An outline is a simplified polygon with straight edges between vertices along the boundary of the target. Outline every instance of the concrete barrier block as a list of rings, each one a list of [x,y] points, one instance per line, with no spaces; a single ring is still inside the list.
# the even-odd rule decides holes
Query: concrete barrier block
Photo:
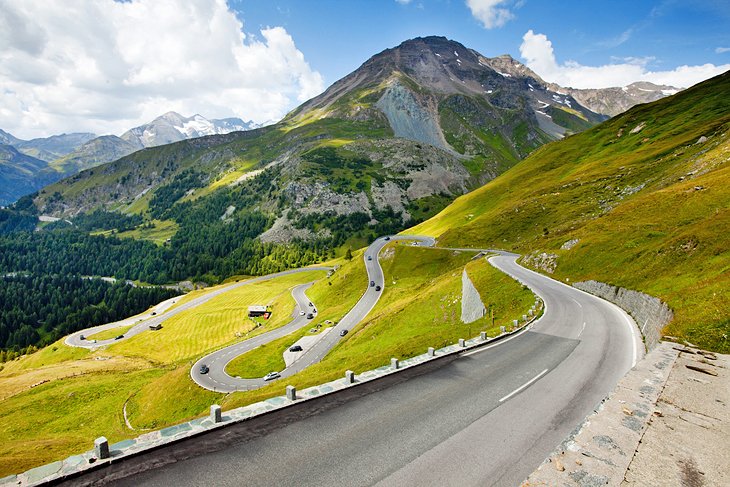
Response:
[[[458,340],[458,345],[463,348],[467,347],[466,346],[466,343],[464,339],[463,338]]]
[[[97,438],[94,442],[94,448],[95,454],[98,459],[105,459],[110,457],[110,453],[108,440],[104,436]]]
[[[430,357],[434,357],[435,355],[435,349],[433,347],[429,347],[427,350],[428,356]]]
[[[481,340],[486,341],[488,339],[487,332],[481,332],[480,335]]]
[[[355,383],[355,374],[353,371],[349,370],[348,369],[345,373],[345,375],[346,383],[351,384]]]
[[[522,315],[522,319],[523,321],[527,321],[527,315]]]
[[[500,332],[503,333],[507,332],[506,331],[506,327],[505,326],[501,326],[500,328]]]
[[[396,369],[400,368],[399,367],[399,362],[397,358],[391,358],[391,368]]]
[[[519,322],[518,320],[513,320],[513,327],[517,328],[516,327],[518,326]]]
[[[528,314],[531,318],[534,314],[534,309],[531,308],[528,312]]]
[[[222,422],[222,410],[221,406],[217,405],[211,405],[210,410],[210,418],[214,423],[218,423]]]
[[[286,398],[292,401],[296,400],[296,389],[294,386],[288,385],[286,388]]]

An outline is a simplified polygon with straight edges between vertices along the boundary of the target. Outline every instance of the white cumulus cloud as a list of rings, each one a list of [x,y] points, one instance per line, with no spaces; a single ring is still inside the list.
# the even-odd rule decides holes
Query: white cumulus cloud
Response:
[[[261,122],[279,118],[297,104],[321,92],[323,88],[323,77],[311,68],[287,31],[281,27],[264,28],[256,36],[244,33],[244,26],[223,0],[134,0],[126,3],[109,0],[79,0],[72,2],[49,2],[45,0],[0,1],[0,128],[24,138],[81,130],[97,133],[119,133],[173,109],[185,115],[199,113],[210,118],[237,116]]]
[[[679,66],[672,70],[660,71],[652,71],[647,68],[647,64],[653,61],[653,57],[638,57],[626,58],[621,62],[597,66],[585,66],[573,61],[568,61],[561,64],[557,62],[551,41],[544,35],[529,30],[523,37],[520,52],[527,66],[547,81],[556,83],[562,86],[576,88],[602,88],[628,85],[636,81],[646,81],[683,88],[688,87],[729,70],[730,64],[720,65],[708,64],[689,66]]]
[[[466,0],[466,4],[470,10],[472,14],[485,28],[490,29],[503,26],[505,23],[514,18],[514,16],[507,6],[508,0]]]

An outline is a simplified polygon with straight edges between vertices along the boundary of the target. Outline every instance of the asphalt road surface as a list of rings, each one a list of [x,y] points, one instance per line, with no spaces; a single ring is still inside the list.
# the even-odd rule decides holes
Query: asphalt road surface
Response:
[[[69,335],[65,338],[65,343],[70,346],[92,349],[111,344],[124,340],[148,330],[150,326],[155,326],[180,313],[191,309],[202,304],[219,295],[242,286],[265,281],[280,276],[316,270],[329,271],[330,267],[315,266],[311,267],[289,270],[238,282],[204,294],[181,305],[172,310],[164,312],[169,306],[182,297],[173,298],[157,305],[152,311],[140,316],[132,317],[121,321],[84,329]],[[126,326],[136,323],[132,328],[125,332],[123,338],[92,341],[83,338],[105,330]]]
[[[499,342],[471,351],[437,369],[290,424],[261,437],[219,451],[171,464],[121,481],[118,485],[143,486],[207,486],[274,485],[278,486],[445,485],[519,485],[614,387],[620,378],[637,362],[643,350],[635,325],[621,309],[605,301],[518,266],[514,255],[505,254],[490,258],[491,264],[529,285],[545,302],[545,313],[529,330]]]

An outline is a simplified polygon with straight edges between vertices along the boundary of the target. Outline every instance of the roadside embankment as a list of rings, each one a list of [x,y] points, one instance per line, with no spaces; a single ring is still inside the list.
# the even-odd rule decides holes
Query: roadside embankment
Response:
[[[602,298],[619,306],[631,315],[636,322],[644,338],[648,350],[651,350],[658,345],[661,339],[661,331],[673,318],[673,312],[666,304],[657,298],[640,292],[619,287],[600,282],[590,280],[582,282],[577,282],[572,285],[577,288]]]
[[[730,356],[710,353],[662,341],[621,380],[609,397],[548,458],[524,483],[523,487],[546,486],[643,486],[647,485],[678,486],[718,486],[730,484],[730,473],[726,470],[730,460]]]

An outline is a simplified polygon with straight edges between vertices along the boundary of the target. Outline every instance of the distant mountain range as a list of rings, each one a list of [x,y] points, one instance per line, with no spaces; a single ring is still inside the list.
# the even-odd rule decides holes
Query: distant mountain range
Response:
[[[0,205],[6,205],[51,183],[89,168],[116,160],[141,149],[198,137],[253,129],[260,126],[252,121],[246,122],[238,118],[209,119],[197,114],[191,117],[184,117],[175,112],[168,112],[149,123],[130,129],[120,137],[113,135],[97,136],[91,133],[78,133],[55,135],[45,138],[22,140],[0,129]]]
[[[252,210],[262,212],[275,223],[260,236],[264,242],[329,239],[329,245],[341,245],[344,233],[388,231],[433,215],[456,197],[492,180],[544,144],[591,127],[609,117],[578,102],[578,96],[591,100],[590,94],[550,84],[509,56],[490,58],[442,36],[411,39],[371,57],[363,65],[287,115],[281,122],[258,130],[182,141],[129,155],[97,170],[87,170],[43,190],[34,202],[41,212],[58,216],[71,216],[98,208],[115,209],[181,222],[182,212],[225,215],[229,221]],[[183,130],[197,130],[198,122],[165,115],[154,128],[140,128],[123,135],[126,143],[143,144],[145,140],[166,141]],[[660,86],[647,91],[627,89],[609,90],[592,105],[612,113],[628,104],[644,103],[648,96],[665,96]]]

